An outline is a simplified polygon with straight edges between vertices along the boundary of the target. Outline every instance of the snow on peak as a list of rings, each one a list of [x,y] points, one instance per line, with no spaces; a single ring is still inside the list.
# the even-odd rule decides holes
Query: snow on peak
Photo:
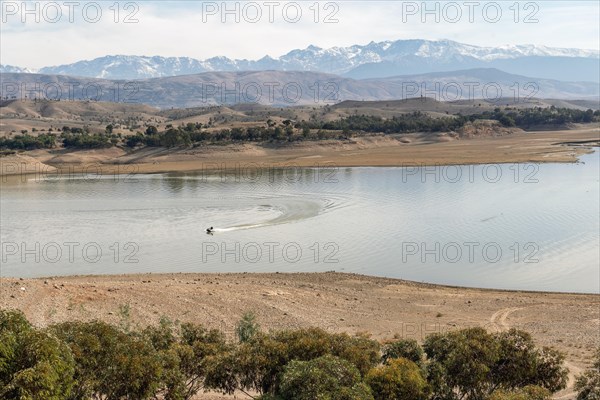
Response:
[[[184,57],[141,56],[123,55],[104,56],[90,61],[80,61],[72,64],[43,68],[38,71],[44,73],[120,79],[138,79],[198,73],[208,71],[233,71],[266,69],[283,70],[318,71],[339,74],[343,74],[367,64],[382,63],[398,63],[405,59],[420,60],[425,63],[461,68],[457,60],[470,60],[482,63],[533,56],[544,57],[600,58],[599,52],[595,50],[587,50],[559,48],[527,44],[523,45],[505,45],[494,47],[484,47],[466,44],[448,40],[432,40],[413,39],[392,41],[372,42],[365,45],[354,45],[346,47],[322,48],[311,44],[304,49],[296,49],[276,58],[267,56],[255,61],[232,59],[222,56],[201,60]],[[11,66],[0,66],[0,72],[33,72],[32,70]]]

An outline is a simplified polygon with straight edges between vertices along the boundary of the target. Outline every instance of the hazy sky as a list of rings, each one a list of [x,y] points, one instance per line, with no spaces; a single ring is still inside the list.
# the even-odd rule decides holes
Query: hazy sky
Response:
[[[238,2],[162,1],[55,1],[27,2],[25,11],[21,1],[1,0],[0,63],[33,68],[70,63],[111,54],[181,56],[204,59],[216,56],[257,59],[267,54],[276,57],[296,48],[304,48],[311,44],[322,47],[345,46],[376,41],[421,38],[426,39],[447,39],[483,46],[498,46],[508,44],[529,44],[590,49],[600,49],[599,2],[595,0],[579,2],[543,1],[531,2],[503,1],[493,2],[485,1],[427,2],[425,6],[430,13],[426,14],[421,1],[354,1],[316,2],[311,0],[294,2],[275,1]],[[233,12],[227,15],[225,8]]]

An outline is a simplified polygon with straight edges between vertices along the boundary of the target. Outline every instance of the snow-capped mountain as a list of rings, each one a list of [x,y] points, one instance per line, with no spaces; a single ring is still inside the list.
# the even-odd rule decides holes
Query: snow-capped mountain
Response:
[[[475,68],[499,68],[508,72],[551,79],[599,81],[600,52],[595,50],[569,49],[530,45],[509,45],[498,47],[482,47],[445,40],[434,41],[417,39],[379,42],[372,42],[366,45],[355,45],[347,47],[334,47],[325,49],[311,45],[304,49],[297,49],[277,58],[266,56],[258,60],[241,60],[224,57],[214,57],[203,61],[185,57],[107,56],[88,61],[82,61],[66,65],[41,68],[39,72],[45,74],[68,75],[112,79],[141,79],[192,74],[211,71],[253,71],[268,70],[325,72],[359,79]]]
[[[599,52],[590,50],[552,48],[541,46],[527,45],[505,46],[496,48],[490,47],[481,47],[464,44],[448,40],[433,41],[423,40],[401,40],[397,41],[372,42],[364,46],[356,45],[348,47],[335,47],[327,49],[311,46],[303,50],[294,50],[278,59],[286,69],[316,70],[340,74],[345,74],[360,66],[373,63],[390,62],[395,63],[410,58],[419,58],[433,62],[445,64],[466,59],[471,59],[482,62],[488,62],[499,60],[515,59],[525,57],[561,57],[584,58],[599,58]]]
[[[47,67],[41,68],[38,72],[44,74],[66,75],[112,79],[139,79],[185,75],[208,71],[203,62],[195,59],[184,57],[164,57],[156,56],[152,57],[116,55],[117,56],[107,56],[88,61],[81,61],[71,64],[52,67]]]
[[[15,66],[7,65],[1,65],[0,63],[0,73],[32,73],[36,71],[27,68],[23,68]]]

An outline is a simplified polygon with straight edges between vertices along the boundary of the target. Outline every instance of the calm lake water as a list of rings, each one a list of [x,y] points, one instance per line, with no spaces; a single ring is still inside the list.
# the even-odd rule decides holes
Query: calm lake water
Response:
[[[12,177],[1,183],[1,239],[2,245],[1,276],[28,277],[82,274],[114,274],[148,272],[274,272],[341,271],[463,286],[551,291],[600,292],[599,153],[584,156],[578,164],[522,164],[413,168],[357,168],[257,169],[244,166],[235,173],[216,175],[202,173],[114,176],[79,175]],[[215,235],[206,235],[205,228],[215,226]]]

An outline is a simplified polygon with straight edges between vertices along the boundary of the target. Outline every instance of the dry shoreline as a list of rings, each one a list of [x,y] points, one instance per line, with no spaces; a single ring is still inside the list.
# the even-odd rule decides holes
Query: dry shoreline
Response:
[[[504,135],[477,137],[457,140],[442,134],[408,134],[401,137],[385,136],[367,136],[344,141],[305,142],[283,146],[262,146],[254,144],[216,145],[185,149],[148,148],[130,152],[117,148],[73,151],[59,150],[37,150],[0,158],[0,175],[51,174],[101,174],[105,175],[205,171],[230,171],[238,169],[315,167],[320,168],[343,167],[399,167],[464,165],[502,163],[527,163],[576,162],[579,156],[590,152],[593,146],[600,144],[600,127],[593,125],[582,125],[568,130],[527,132],[519,131]]]
[[[600,344],[600,295],[514,291],[452,287],[344,273],[330,272],[326,273],[234,273],[152,274],[101,276],[77,276],[31,279],[0,278],[0,307],[21,309],[34,324],[41,326],[68,320],[86,320],[99,319],[113,323],[121,322],[120,306],[130,305],[132,325],[156,324],[163,315],[173,320],[193,322],[220,329],[232,336],[235,324],[244,312],[252,310],[265,330],[316,326],[334,332],[369,332],[375,339],[384,340],[398,336],[422,340],[427,334],[481,325],[491,331],[498,331],[514,327],[529,331],[539,345],[550,346],[565,352],[569,368],[576,373],[589,366],[593,349]]]

